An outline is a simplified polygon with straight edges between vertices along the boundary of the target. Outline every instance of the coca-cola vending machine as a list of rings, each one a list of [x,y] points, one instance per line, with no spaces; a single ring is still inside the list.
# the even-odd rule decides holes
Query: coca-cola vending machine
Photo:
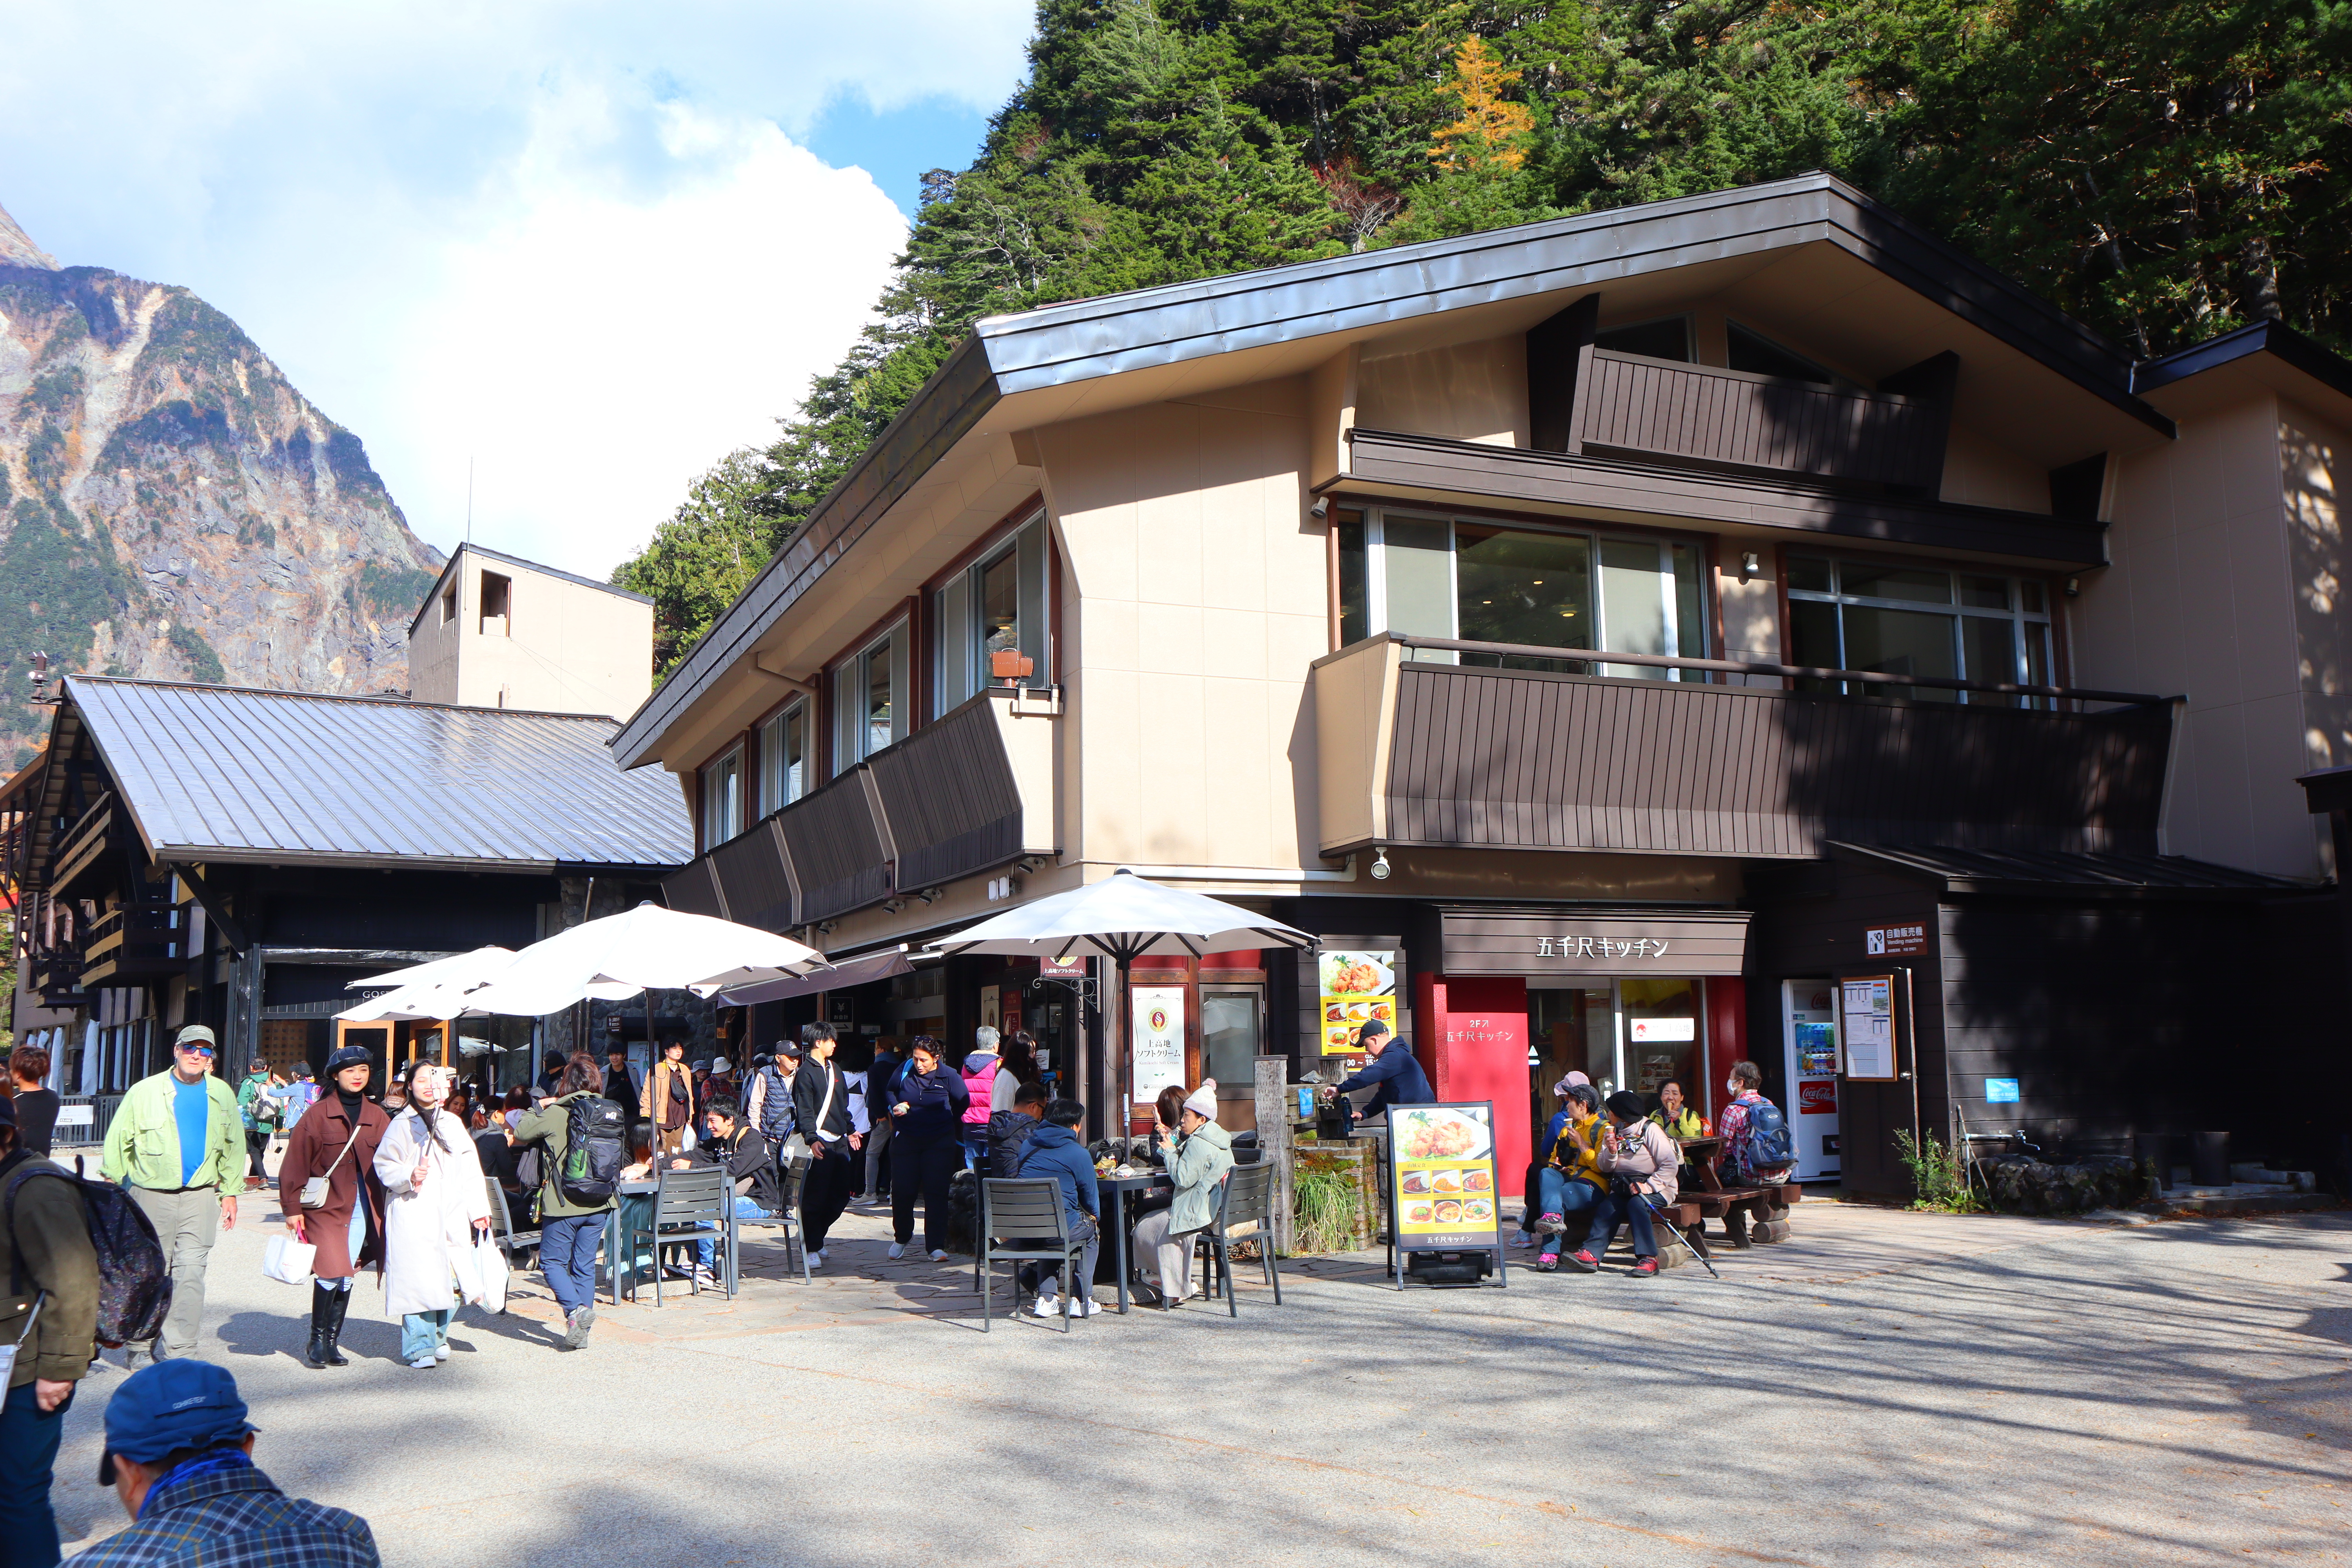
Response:
[[[1832,983],[1826,979],[1784,981],[1785,1082],[1790,1101],[1784,1108],[1798,1149],[1797,1181],[1813,1182],[1837,1179],[1841,1173],[1838,1060]]]

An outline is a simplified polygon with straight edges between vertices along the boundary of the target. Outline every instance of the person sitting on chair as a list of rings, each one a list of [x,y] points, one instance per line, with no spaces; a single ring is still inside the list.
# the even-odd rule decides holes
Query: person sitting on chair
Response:
[[[671,1171],[719,1165],[733,1178],[731,1200],[736,1219],[768,1220],[775,1217],[781,1207],[775,1167],[760,1130],[740,1120],[740,1105],[731,1097],[722,1096],[710,1100],[705,1113],[711,1134],[710,1141],[683,1153],[664,1157]],[[692,1276],[698,1285],[715,1285],[716,1238],[708,1237],[696,1243],[697,1261]]]
[[[1605,1194],[1608,1184],[1599,1166],[1599,1147],[1606,1139],[1597,1091],[1586,1082],[1569,1085],[1562,1120],[1556,1122],[1554,1140],[1545,1165],[1538,1173],[1538,1215],[1533,1226],[1541,1244],[1535,1268],[1544,1272],[1557,1269],[1561,1240],[1572,1225],[1581,1228]]]
[[[1069,1316],[1087,1317],[1097,1310],[1092,1297],[1093,1276],[1101,1243],[1097,1221],[1098,1194],[1093,1163],[1074,1131],[1085,1116],[1080,1102],[1062,1098],[1045,1106],[1043,1121],[1030,1135],[1019,1159],[1019,1175],[1025,1178],[1054,1177],[1061,1185],[1070,1239],[1083,1243],[1083,1253],[1074,1278]],[[1059,1300],[1060,1269],[1040,1264],[1034,1314],[1042,1318],[1062,1310]]]
[[[1213,1089],[1204,1086],[1181,1104],[1178,1129],[1183,1136],[1181,1149],[1174,1131],[1163,1132],[1160,1145],[1175,1190],[1168,1209],[1148,1215],[1135,1226],[1135,1256],[1139,1269],[1142,1258],[1150,1255],[1156,1261],[1160,1295],[1165,1307],[1178,1307],[1188,1295],[1192,1237],[1214,1222],[1220,1184],[1233,1167],[1231,1135],[1214,1122],[1217,1107]],[[1151,1293],[1148,1284],[1143,1289],[1148,1300]]]
[[[1599,1140],[1596,1153],[1597,1167],[1608,1181],[1608,1191],[1596,1206],[1583,1247],[1570,1258],[1574,1268],[1585,1272],[1596,1272],[1620,1225],[1630,1222],[1636,1261],[1632,1272],[1635,1278],[1654,1278],[1659,1269],[1653,1211],[1674,1205],[1678,1194],[1679,1148],[1659,1125],[1647,1120],[1640,1095],[1622,1089],[1611,1096],[1605,1105],[1611,1130]]]

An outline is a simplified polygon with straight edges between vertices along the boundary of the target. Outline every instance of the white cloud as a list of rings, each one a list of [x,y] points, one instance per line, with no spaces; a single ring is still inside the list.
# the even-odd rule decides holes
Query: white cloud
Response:
[[[735,445],[761,438],[852,340],[903,236],[899,216],[863,171],[828,168],[796,143],[832,96],[859,93],[882,110],[938,98],[992,110],[1020,77],[1029,0],[892,0],[852,8],[807,0],[483,5],[459,0],[370,5],[272,0],[240,5],[0,3],[0,201],[58,258],[189,286],[234,316],[329,415],[359,432],[418,532],[446,549],[463,536],[467,454],[474,454],[476,537],[485,543],[600,575],[642,540],[698,472]]]

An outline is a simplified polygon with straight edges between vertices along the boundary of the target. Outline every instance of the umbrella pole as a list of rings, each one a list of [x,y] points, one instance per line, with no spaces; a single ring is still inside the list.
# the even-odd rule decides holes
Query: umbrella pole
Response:
[[[1124,1142],[1129,1136],[1132,1115],[1130,1098],[1134,1066],[1132,1057],[1131,955],[1123,952],[1118,962],[1118,994],[1119,1068],[1113,1084],[1111,1103],[1117,1106],[1117,1125],[1115,1132],[1105,1132]]]

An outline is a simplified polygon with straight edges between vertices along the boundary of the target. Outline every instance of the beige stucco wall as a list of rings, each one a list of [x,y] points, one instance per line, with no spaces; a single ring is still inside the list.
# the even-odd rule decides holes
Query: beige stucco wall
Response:
[[[2281,401],[2279,426],[2282,483],[2284,493],[2287,552],[2294,592],[2298,679],[2303,695],[2304,767],[2313,769],[2352,763],[2352,617],[2346,614],[2347,582],[2352,579],[2352,559],[2347,559],[2341,490],[2352,479],[2352,432],[2294,403]],[[2319,836],[2321,852],[2332,852],[2324,834]]]
[[[454,575],[458,590],[457,615],[446,622],[437,591],[410,637],[411,693],[417,700],[547,711],[608,714],[624,720],[640,705],[652,689],[653,606],[515,563],[463,554]],[[509,578],[510,611],[503,636],[481,630],[481,575],[485,570]]]
[[[1308,666],[1328,645],[1325,530],[1305,513],[1309,426],[1307,384],[1299,377],[1184,402],[1166,403],[1037,429],[1046,499],[1065,559],[1065,855],[1097,862],[1277,868],[1314,866],[1315,737]]]
[[[1529,439],[1525,335],[1513,335],[1362,361],[1359,370],[1357,424],[1368,428],[1410,432],[1504,446],[1528,446]]]
[[[2179,439],[2122,458],[2116,476],[2107,570],[2084,575],[2080,597],[2069,605],[2074,684],[2188,697],[2168,803],[2164,847],[2171,852],[2289,877],[2321,874],[2321,839],[2294,779],[2311,765],[2305,733],[2305,685],[2298,640],[2305,567],[2289,543],[2279,404],[2265,393],[2180,418]]]
[[[1946,502],[2045,513],[2051,506],[2048,471],[1956,422],[1949,432],[1939,496]]]

